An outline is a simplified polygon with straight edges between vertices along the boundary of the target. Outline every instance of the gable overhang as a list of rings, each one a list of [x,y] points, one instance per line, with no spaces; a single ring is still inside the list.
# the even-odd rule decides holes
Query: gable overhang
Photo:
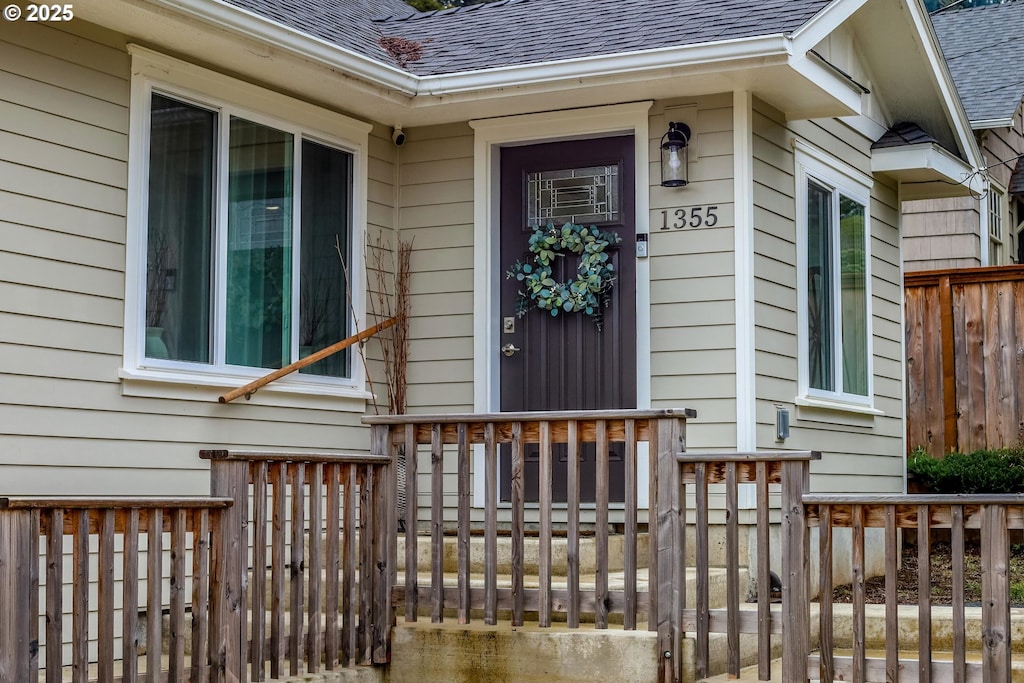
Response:
[[[996,118],[970,121],[971,128],[976,131],[1003,128],[1012,128],[1014,124],[1014,117],[1008,118]]]
[[[420,125],[619,102],[747,90],[792,118],[859,114],[861,92],[846,76],[794,49],[793,36],[779,34],[675,47],[421,77],[217,0],[91,0],[75,16],[126,34],[130,40],[213,68],[217,68],[340,111],[389,124]],[[833,5],[855,7],[865,0],[837,0]]]
[[[875,77],[871,89],[884,100],[886,111],[891,118],[886,125],[901,121],[913,121],[939,141],[941,145],[975,169],[983,166],[983,159],[970,122],[960,100],[930,20],[921,0],[867,0],[849,17],[848,22],[860,45],[862,55]],[[893,69],[892,64],[900,64],[900,69]]]
[[[871,167],[873,173],[891,176],[900,183],[900,196],[902,200],[930,199],[944,197],[967,196],[973,192],[981,192],[981,179],[973,170],[971,166],[935,143],[920,143],[872,150]]]

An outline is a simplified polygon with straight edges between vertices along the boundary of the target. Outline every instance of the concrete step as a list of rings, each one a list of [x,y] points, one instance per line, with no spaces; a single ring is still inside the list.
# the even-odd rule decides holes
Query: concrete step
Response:
[[[579,540],[579,565],[581,574],[594,573],[596,565],[596,539],[590,535]],[[551,561],[553,574],[565,576],[567,570],[568,542],[565,537],[554,537],[551,543]],[[608,537],[608,571],[621,571],[624,567],[625,535],[615,534]],[[535,537],[526,537],[524,541],[523,555],[524,571],[528,574],[538,574],[540,541]],[[497,540],[497,567],[499,574],[511,574],[512,564],[512,544],[510,536],[500,536]],[[483,536],[470,536],[469,548],[470,554],[470,571],[483,574],[484,570],[485,546]],[[458,541],[456,536],[445,536],[443,548],[443,562],[445,572],[458,572]],[[417,539],[417,563],[419,571],[429,571],[432,563],[430,536],[420,535]],[[637,567],[647,567],[649,560],[649,535],[641,532],[637,539]],[[398,537],[398,556],[400,563],[405,564],[405,536]]]

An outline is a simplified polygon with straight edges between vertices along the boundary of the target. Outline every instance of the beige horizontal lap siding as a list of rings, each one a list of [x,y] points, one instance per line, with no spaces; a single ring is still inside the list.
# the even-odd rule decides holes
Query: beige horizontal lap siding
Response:
[[[198,458],[200,448],[366,451],[370,440],[357,412],[336,409],[330,400],[317,403],[326,409],[285,408],[244,401],[222,406],[214,400],[194,401],[125,396],[120,378],[123,342],[130,59],[125,49],[128,38],[78,20],[64,27],[7,23],[0,38],[0,494],[88,495],[93,494],[175,495],[209,493],[209,463]],[[390,232],[394,225],[394,151],[388,127],[378,126],[371,132],[367,214],[369,233]],[[93,556],[92,606],[95,611],[96,570]],[[368,343],[371,364],[379,353]],[[72,573],[65,561],[65,583]],[[121,559],[114,562],[119,581]],[[65,605],[71,604],[66,584]]]
[[[977,267],[981,265],[981,251],[979,202],[971,197],[952,197],[935,199],[907,201],[903,203],[903,246],[906,272],[926,270],[967,267]]]
[[[797,407],[799,359],[797,355],[797,248],[795,192],[795,165],[792,142],[795,138],[837,158],[870,177],[870,141],[837,120],[786,121],[783,115],[762,102],[754,101],[755,338],[757,446],[763,449],[783,448],[822,450],[823,460],[812,464],[812,489],[821,491],[880,492],[901,490],[903,479],[903,404],[901,312],[902,292],[899,263],[899,213],[896,187],[876,177],[871,192],[871,250],[874,407],[885,414],[877,416]],[[791,437],[783,444],[776,443],[776,405],[789,409],[791,418]]]
[[[413,241],[411,289],[411,343],[408,373],[409,409],[416,412],[471,412],[473,404],[473,132],[465,123],[407,129],[407,142],[398,150],[400,186],[399,221],[402,239]]]
[[[411,287],[410,356],[408,370],[408,390],[409,412],[422,413],[471,412],[474,405],[473,344],[474,331],[473,316],[474,257],[473,194],[474,135],[467,123],[406,129],[407,141],[398,151],[399,175],[399,222],[401,239],[413,241]],[[450,448],[444,461],[443,493],[445,522],[455,523],[457,516],[457,458]],[[429,520],[431,477],[429,447],[422,448],[418,462],[419,520]]]
[[[651,399],[653,407],[696,408],[699,417],[687,424],[687,447],[691,449],[734,448],[736,441],[736,377],[734,279],[735,274],[733,200],[733,126],[731,93],[691,99],[657,102],[652,109],[649,122],[650,217]],[[693,132],[689,160],[689,185],[681,189],[661,187],[659,142],[670,120],[687,123]],[[713,205],[718,221],[713,227],[675,228],[678,208],[688,217],[697,206],[702,214]]]

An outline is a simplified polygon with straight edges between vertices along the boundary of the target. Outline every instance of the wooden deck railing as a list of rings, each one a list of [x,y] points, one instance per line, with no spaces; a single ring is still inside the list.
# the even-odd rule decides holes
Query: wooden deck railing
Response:
[[[796,681],[809,649],[809,611],[806,575],[807,529],[803,519],[802,495],[807,491],[810,461],[820,459],[821,453],[810,451],[763,451],[751,453],[680,453],[679,458],[682,485],[692,488],[695,502],[693,531],[695,539],[696,606],[689,608],[682,602],[682,630],[695,634],[695,671],[698,678],[709,676],[710,633],[727,633],[727,672],[735,678],[740,672],[740,634],[757,634],[759,680],[770,680],[771,635],[785,636],[783,643],[783,681]],[[754,485],[756,494],[756,560],[757,612],[741,611],[739,540],[739,486],[742,482]],[[709,486],[724,484],[725,490],[727,605],[723,610],[709,610]],[[779,547],[782,563],[781,612],[770,611],[771,592],[770,494],[778,494],[781,504]],[[681,510],[681,526],[686,527],[686,505]],[[686,572],[685,553],[677,560],[682,563],[681,572]]]
[[[808,676],[813,680],[896,680],[1011,681],[1010,617],[1009,529],[1024,529],[1024,495],[931,495],[845,496],[808,495],[804,497],[808,525],[819,528],[820,566],[820,654],[808,658]],[[930,558],[932,529],[949,529],[952,552],[952,661],[937,661],[933,656]],[[865,537],[868,529],[884,529],[886,592],[884,644],[885,658],[868,656],[865,601]],[[917,659],[900,657],[900,611],[896,589],[896,576],[901,551],[898,530],[916,530],[918,549]],[[833,528],[850,527],[852,539],[852,642],[837,644],[833,634],[832,576],[833,562]],[[965,577],[965,530],[976,529],[980,536],[982,601],[980,633],[968,634],[964,603]],[[967,661],[968,639],[981,642],[979,659]],[[850,656],[835,656],[836,647],[853,651]]]
[[[200,456],[211,461],[211,492],[235,500],[225,542],[230,548],[228,572],[242,589],[230,598],[237,611],[233,624],[241,629],[234,637],[240,648],[230,657],[230,665],[243,681],[247,662],[252,682],[266,680],[268,665],[271,678],[389,661],[391,614],[388,598],[392,568],[389,540],[395,533],[387,502],[394,488],[391,458],[361,454],[201,451]],[[247,548],[251,548],[251,562],[245,562]]]
[[[221,638],[228,609],[221,592],[211,589],[225,579],[221,541],[224,515],[233,501],[225,498],[74,498],[0,497],[0,681],[7,683],[39,683],[41,668],[48,683],[64,681],[68,669],[74,683],[95,680],[104,683],[139,680],[143,669],[146,681],[226,680],[222,654],[232,646]],[[121,601],[118,607],[115,573],[116,546],[121,546],[123,571]],[[161,589],[169,584],[169,629],[166,648],[163,644],[162,612],[167,603]],[[191,654],[186,655],[187,584],[191,583]],[[90,605],[90,552],[96,552],[96,604]],[[140,588],[145,587],[145,643],[139,642]],[[40,612],[40,552],[45,556],[45,612]],[[115,652],[115,613],[121,607],[123,648]],[[70,609],[62,602],[65,582],[73,584]],[[90,639],[96,641],[97,655],[89,657]],[[65,616],[71,619],[71,633],[63,632]],[[71,560],[71,576],[64,575],[65,559]],[[64,657],[65,642],[70,642],[70,662]],[[146,648],[142,668],[138,653],[140,645]],[[45,629],[40,633],[40,614],[45,614]],[[192,566],[186,566],[186,553],[192,552]],[[65,539],[70,538],[70,558],[65,550]],[[169,547],[163,546],[164,535],[169,534]],[[96,631],[89,633],[94,613]],[[170,564],[165,562],[164,551],[169,550]],[[90,661],[95,661],[95,671],[90,673]]]

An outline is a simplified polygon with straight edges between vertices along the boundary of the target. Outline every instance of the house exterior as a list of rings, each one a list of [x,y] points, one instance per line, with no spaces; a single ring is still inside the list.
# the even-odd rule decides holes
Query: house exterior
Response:
[[[204,494],[210,481],[199,448],[367,451],[368,432],[359,419],[372,409],[363,360],[358,352],[276,382],[247,399],[221,405],[217,396],[355,330],[373,324],[363,250],[378,237],[413,239],[409,411],[422,413],[579,408],[695,408],[686,436],[691,450],[818,449],[826,453],[811,471],[818,491],[903,491],[904,415],[900,199],[967,194],[963,179],[982,163],[924,9],[917,0],[800,0],[712,3],[671,0],[514,0],[420,15],[396,0],[282,4],[265,0],[90,0],[49,21],[5,21],[0,30],[0,487],[11,493]],[[616,275],[600,329],[587,313],[531,309],[521,317],[513,264],[531,258],[526,239],[549,221],[602,226]],[[685,187],[661,186],[660,145],[672,121],[689,127]],[[872,146],[901,121],[928,133],[925,143]],[[777,436],[780,411],[789,414],[789,436]],[[340,269],[336,246],[346,258],[350,288]]]
[[[1002,4],[962,9],[953,8],[936,13],[931,18],[945,58],[984,158],[987,171],[987,190],[980,196],[905,201],[904,206],[904,247],[907,270],[925,270],[1011,264],[1023,262],[1019,235],[1024,221],[1024,165],[1020,162],[1024,149],[1024,67],[1018,58],[1024,43],[1018,29],[1024,19],[1024,1],[1011,0]]]

